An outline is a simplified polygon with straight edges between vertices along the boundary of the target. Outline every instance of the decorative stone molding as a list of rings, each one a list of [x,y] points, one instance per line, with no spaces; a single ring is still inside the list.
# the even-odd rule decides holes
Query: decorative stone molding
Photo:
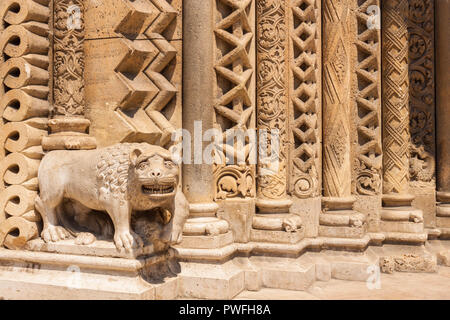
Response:
[[[357,30],[356,50],[357,50],[355,67],[356,73],[356,94],[355,98],[356,106],[356,111],[357,141],[358,141],[355,160],[356,164],[356,192],[360,195],[381,195],[382,157],[381,134],[381,58],[380,31],[376,24],[377,21],[373,21],[373,12],[371,12],[371,6],[375,6],[379,9],[380,4],[378,0],[368,0],[358,4],[356,15]]]
[[[181,87],[181,58],[182,48],[181,33],[182,27],[181,23],[182,5],[181,1],[152,0],[150,1],[108,0],[98,7],[91,1],[86,9],[87,24],[86,29],[87,38],[85,46],[86,50],[86,85],[87,117],[92,121],[91,134],[96,137],[99,145],[106,145],[116,142],[138,142],[143,141],[167,147],[172,145],[171,137],[175,130],[181,127],[182,100]],[[108,140],[104,138],[110,127],[116,128]],[[98,69],[98,63],[104,64],[106,68]]]
[[[37,177],[40,160],[43,156],[41,141],[47,134],[47,116],[49,112],[48,96],[49,92],[49,59],[48,22],[49,16],[48,1],[16,0],[5,0],[0,5],[0,16],[1,20],[0,47],[1,58],[0,63],[0,114],[3,122],[0,139],[0,245],[12,249],[20,249],[24,247],[27,241],[38,235],[38,227],[41,217],[35,209],[34,201],[38,191],[38,184]]]
[[[320,169],[321,149],[320,141],[321,137],[320,127],[321,119],[321,48],[321,13],[320,0],[292,0],[289,6],[290,37],[289,62],[290,96],[290,126],[290,138],[292,142],[290,150],[289,183],[289,189],[291,194],[299,198],[307,198],[320,195],[321,185]]]
[[[43,138],[42,143],[44,150],[73,149],[92,149],[96,147],[95,139],[87,135],[90,121],[84,118],[85,107],[84,78],[84,40],[85,34],[84,11],[84,0],[54,0],[53,5],[53,59],[52,63],[53,73],[52,98],[53,106],[51,110],[49,123],[50,135]]]
[[[383,6],[383,49],[383,75],[385,80],[383,91],[383,123],[384,129],[383,152],[383,168],[384,172],[383,179],[383,190],[385,194],[407,194],[409,190],[409,142],[410,138],[409,127],[409,96],[408,53],[408,41],[407,24],[408,4],[408,0],[393,0]]]
[[[255,129],[255,62],[254,58],[255,46],[255,0],[249,0],[239,1],[215,0],[215,31],[216,59],[214,67],[216,75],[215,100],[215,126],[223,135],[223,141],[216,150],[216,157],[221,160],[215,164],[214,174],[215,178],[216,199],[224,199],[238,197],[255,197],[255,166],[248,161],[256,145],[249,137],[228,141],[226,131],[231,130],[245,134],[247,129]]]
[[[258,198],[271,199],[285,199],[287,195],[287,174],[288,118],[287,113],[288,99],[287,76],[288,50],[286,6],[284,1],[259,1],[256,6],[257,28],[257,62],[257,124],[258,130],[267,130],[266,142],[259,141],[259,147],[267,145],[271,153],[267,155],[265,159],[258,159],[258,168],[257,191]],[[277,153],[271,146],[270,133],[274,130],[278,130],[279,150]],[[271,159],[277,159],[276,163]]]
[[[435,75],[434,69],[435,67],[434,60],[434,1],[430,0],[421,1],[413,0],[409,0],[409,18],[408,22],[409,44],[409,71],[410,95],[409,94],[410,114],[411,151],[410,166],[410,174],[412,183],[415,181],[432,183],[434,188],[435,170]]]

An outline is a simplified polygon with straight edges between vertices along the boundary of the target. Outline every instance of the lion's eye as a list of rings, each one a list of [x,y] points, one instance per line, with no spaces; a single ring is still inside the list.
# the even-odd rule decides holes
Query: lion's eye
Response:
[[[146,162],[143,162],[138,165],[138,169],[142,169],[140,170],[145,169],[146,165],[147,165]]]
[[[165,166],[168,168],[173,168],[174,164],[172,161],[165,161]]]

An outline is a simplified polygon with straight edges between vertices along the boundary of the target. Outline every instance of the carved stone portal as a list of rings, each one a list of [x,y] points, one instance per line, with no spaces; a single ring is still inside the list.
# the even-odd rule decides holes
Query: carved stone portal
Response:
[[[176,299],[181,297],[231,299],[243,290],[267,288],[305,290],[317,280],[344,279],[369,282],[375,272],[436,272],[437,264],[450,265],[450,210],[449,1],[435,0],[0,0],[0,298]]]

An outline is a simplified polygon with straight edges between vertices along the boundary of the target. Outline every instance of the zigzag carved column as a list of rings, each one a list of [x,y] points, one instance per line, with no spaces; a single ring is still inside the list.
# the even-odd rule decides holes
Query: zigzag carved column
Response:
[[[183,247],[201,249],[222,247],[233,242],[233,236],[229,229],[229,225],[227,221],[217,218],[218,204],[214,202],[215,191],[214,166],[212,162],[208,163],[206,159],[208,142],[203,142],[196,148],[195,135],[200,135],[207,130],[212,129],[214,125],[214,65],[215,59],[213,39],[214,35],[212,14],[215,0],[184,0],[185,7],[183,20],[185,31],[183,40],[185,44],[183,57],[184,69],[183,78],[186,79],[183,90],[184,103],[190,107],[183,112],[183,129],[189,132],[190,137],[183,137],[184,153],[185,160],[183,166],[183,190],[190,204],[190,216],[184,227]],[[186,160],[188,152],[191,156]],[[208,150],[210,155],[212,150]]]
[[[385,233],[387,241],[399,241],[419,243],[426,241],[427,235],[423,233],[423,212],[410,206],[414,199],[413,195],[409,194],[409,158],[410,142],[409,119],[409,87],[408,62],[408,0],[383,1],[382,15],[383,63],[383,171],[383,204],[381,228]]]
[[[350,238],[359,238],[363,236],[364,232],[365,216],[352,210],[355,199],[351,193],[351,147],[350,143],[351,95],[352,64],[351,42],[352,26],[351,21],[353,13],[351,0],[338,1],[324,0],[322,9],[323,19],[323,163],[323,177],[324,197],[322,201],[323,208],[320,217],[319,235],[331,237]]]
[[[51,111],[49,125],[50,135],[42,139],[43,150],[74,149],[92,149],[96,148],[95,138],[88,136],[90,121],[84,117],[85,100],[84,87],[84,33],[84,0],[55,0],[53,4],[53,64],[53,107]]]
[[[322,95],[321,84],[322,74],[321,51],[321,0],[291,0],[289,3],[287,20],[289,24],[288,32],[289,46],[289,62],[288,66],[289,72],[289,138],[290,146],[289,150],[288,183],[289,193],[292,197],[293,203],[291,211],[300,215],[305,225],[305,237],[316,237],[318,233],[318,223],[321,204],[321,147],[321,107]]]
[[[288,76],[288,62],[289,44],[287,36],[288,29],[287,16],[287,7],[285,1],[258,1],[256,8],[257,38],[257,124],[259,135],[259,149],[257,191],[257,198],[256,205],[259,213],[253,219],[252,239],[262,241],[273,241],[273,237],[267,235],[276,231],[282,239],[288,237],[287,241],[292,242],[292,232],[300,228],[302,224],[300,217],[288,214],[292,202],[287,196],[288,132],[289,134],[288,119],[289,94],[287,82]],[[297,231],[293,236],[299,240],[302,234]],[[289,231],[288,235],[282,231]]]
[[[365,1],[353,1],[356,5],[356,14],[355,21],[357,25],[354,59],[355,69],[355,81],[353,81],[355,96],[354,102],[355,104],[354,111],[356,127],[356,146],[354,164],[355,162],[355,184],[354,188],[357,196],[355,204],[355,209],[361,212],[367,213],[368,231],[379,232],[380,208],[381,210],[382,148],[381,136],[382,132],[381,119],[381,63],[380,0],[367,0]]]
[[[0,114],[2,120],[0,140],[0,246],[4,246],[10,249],[22,249],[27,241],[38,235],[38,227],[41,217],[35,209],[34,203],[38,190],[38,183],[37,176],[40,160],[43,156],[41,141],[47,134],[47,118],[49,111],[48,97],[49,93],[49,43],[48,39],[49,1],[41,0],[3,0],[0,4]]]
[[[436,3],[436,42],[437,46],[436,59],[436,65],[439,66],[436,71],[437,95],[437,112],[436,116],[437,124],[437,173],[437,197],[438,205],[436,213],[437,217],[437,226],[441,232],[441,237],[450,238],[450,124],[450,92],[447,87],[450,82],[450,76],[448,70],[450,66],[450,32],[448,24],[450,17],[450,2],[437,0]]]
[[[256,180],[255,176],[256,150],[255,119],[256,115],[255,84],[255,0],[229,1],[231,0],[214,0],[214,6],[213,10],[215,57],[214,70],[215,74],[214,103],[214,127],[217,131],[215,154],[214,176],[215,182],[215,200],[219,202],[224,216],[230,221],[236,217],[234,211],[248,212],[248,214],[238,219],[237,224],[231,223],[232,228],[243,222],[245,232],[238,241],[249,241],[252,217],[255,207],[255,198]]]

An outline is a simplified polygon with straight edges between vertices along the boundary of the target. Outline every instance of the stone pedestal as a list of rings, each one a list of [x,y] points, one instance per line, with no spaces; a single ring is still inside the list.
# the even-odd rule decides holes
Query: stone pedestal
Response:
[[[166,267],[168,275],[162,277],[159,283],[150,283],[144,279],[148,273],[153,271],[169,257],[165,255],[158,255],[148,258],[112,258],[111,255],[116,251],[113,244],[108,243],[82,251],[74,245],[72,249],[79,252],[69,253],[70,245],[55,246],[54,253],[34,251],[17,251],[0,249],[0,296],[6,299],[71,299],[96,300],[113,299],[149,300],[174,299],[178,296],[178,277]],[[96,250],[102,251],[105,256],[101,257],[95,254]],[[88,254],[89,250],[93,251],[95,257]],[[39,250],[35,243],[32,248]],[[172,260],[175,269],[177,264]],[[49,248],[43,248],[46,252]]]

